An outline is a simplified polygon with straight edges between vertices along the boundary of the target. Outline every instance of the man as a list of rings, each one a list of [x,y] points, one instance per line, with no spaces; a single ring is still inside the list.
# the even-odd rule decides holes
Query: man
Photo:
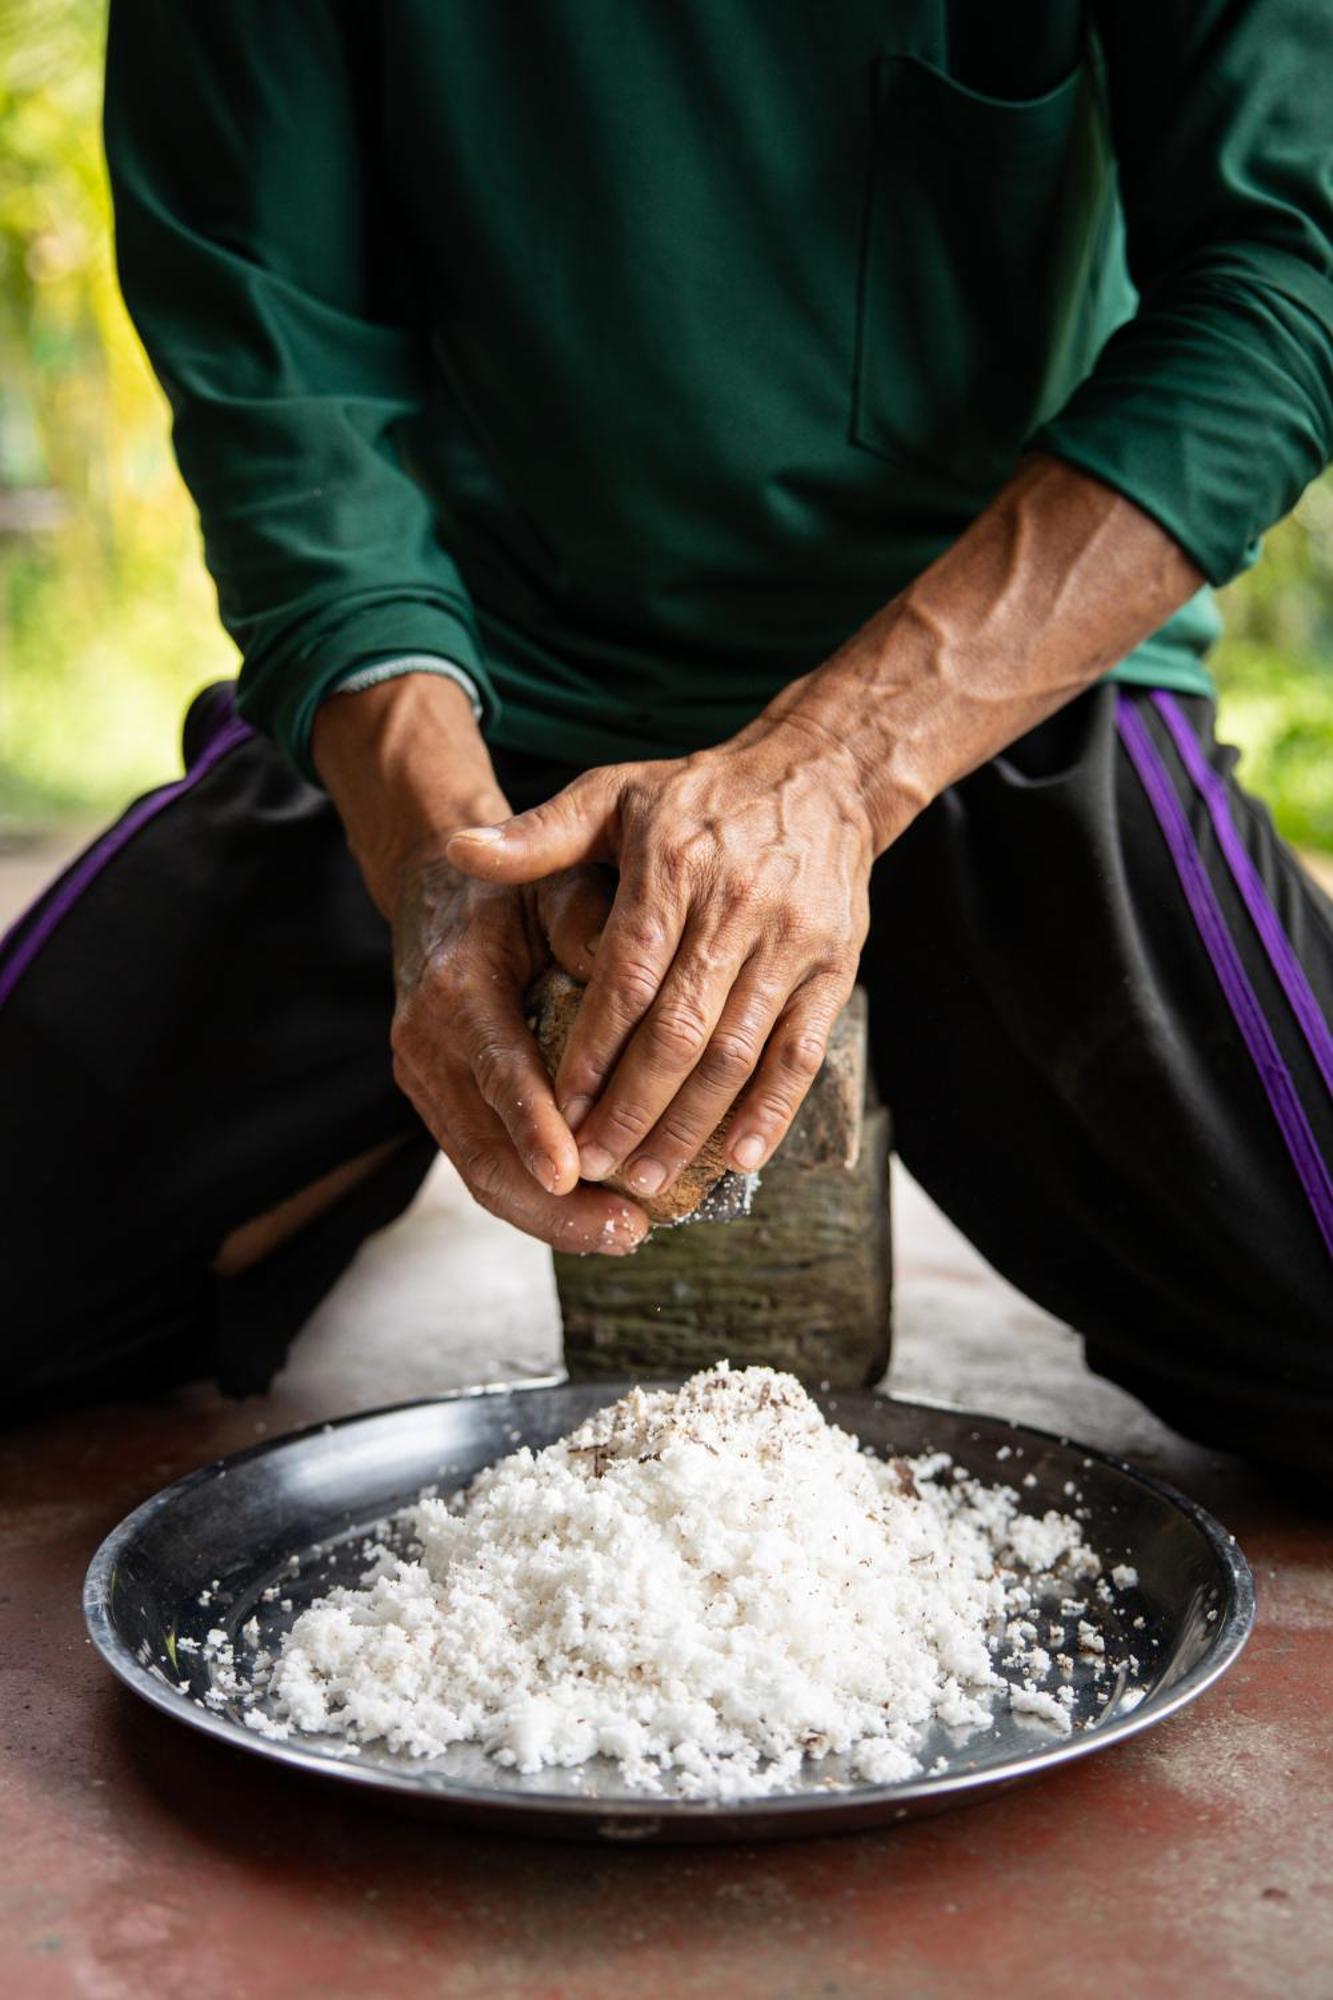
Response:
[[[1326,1470],[1333,1405],[1331,917],[1212,738],[1211,599],[1333,452],[1330,11],[1305,0],[1195,0],[1193,4],[671,0],[294,0],[287,6],[112,0],[106,122],[125,295],[167,391],[224,618],[245,656],[237,697],[210,689],[186,719],[187,777],[134,807],[18,927],[0,972],[13,1220],[9,1372],[31,1393],[94,1392],[216,1368],[230,1388],[258,1387],[362,1237],[403,1208],[441,1146],[488,1209],[560,1247],[624,1254],[643,1238],[643,1212],[603,1184],[619,1168],[645,1194],[674,1176],[731,1104],[734,1165],[760,1167],[781,1140],[859,970],[871,993],[874,1060],[907,1165],[1001,1271],[1085,1334],[1088,1358],[1188,1432],[1287,1466]],[[550,953],[591,984],[553,1090],[524,1023],[523,991]]]

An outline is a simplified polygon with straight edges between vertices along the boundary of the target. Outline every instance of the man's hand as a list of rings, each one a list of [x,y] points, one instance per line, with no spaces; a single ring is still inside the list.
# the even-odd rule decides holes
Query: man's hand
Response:
[[[501,825],[457,832],[448,845],[449,859],[496,893],[587,862],[614,862],[620,873],[614,906],[596,943],[591,981],[560,1066],[556,1099],[577,1139],[582,1177],[597,1182],[623,1165],[630,1186],[646,1195],[658,1192],[688,1163],[734,1103],[727,1157],[742,1172],[762,1166],[784,1135],[823,1058],[831,1025],[851,992],[868,923],[868,883],[875,845],[851,756],[822,730],[794,719],[753,725],[731,743],[678,760],[624,764],[591,770],[550,801]]]
[[[589,859],[617,862],[622,877],[588,994],[557,1078],[557,1096],[578,1139],[583,1175],[598,1180],[625,1162],[630,1185],[650,1194],[676,1174],[741,1092],[728,1133],[729,1159],[740,1170],[762,1164],[780,1139],[819,1064],[831,1022],[850,991],[866,926],[869,867],[932,800],[1082,691],[1174,611],[1203,579],[1167,531],[1117,490],[1052,457],[1033,454],[958,541],[812,672],[792,683],[733,742],[685,759],[594,770],[536,811],[485,827],[481,813],[447,844],[451,861],[482,881],[516,885]]]
[[[592,963],[585,946],[606,920],[610,895],[602,870],[571,868],[534,887],[490,887],[468,880],[443,857],[449,833],[469,821],[509,811],[464,694],[448,679],[416,673],[356,694],[332,696],[317,713],[312,746],[315,763],[342,818],[371,895],[392,927],[397,1004],[392,1032],[396,1077],[479,1203],[534,1236],[565,1250],[622,1254],[640,1242],[648,1227],[643,1211],[609,1191],[578,1186],[578,1154],[523,1013],[524,992],[553,954],[573,976],[587,979]]]
[[[524,1015],[522,996],[553,955],[574,977],[586,979],[592,967],[586,946],[606,920],[611,900],[600,870],[568,869],[528,889],[485,885],[469,880],[442,858],[421,861],[404,872],[393,923],[397,1002],[392,1034],[396,1078],[480,1205],[560,1250],[622,1253],[635,1247],[646,1231],[643,1211],[607,1192],[579,1186],[579,1156]]]

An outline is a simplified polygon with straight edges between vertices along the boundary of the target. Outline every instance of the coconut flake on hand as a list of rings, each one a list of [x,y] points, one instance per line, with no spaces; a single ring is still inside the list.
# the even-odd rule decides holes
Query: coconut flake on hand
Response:
[[[1002,1680],[988,1643],[1056,1564],[1067,1574],[1095,1574],[1101,1567],[1072,1518],[1023,1516],[1014,1488],[982,1486],[941,1455],[883,1462],[825,1419],[793,1375],[720,1363],[673,1391],[633,1391],[546,1449],[513,1451],[450,1500],[423,1497],[406,1517],[419,1549],[411,1558],[381,1552],[359,1588],[338,1586],[301,1614],[283,1641],[254,1726],[297,1730],[430,1758],[466,1742],[524,1774],[610,1757],[630,1787],[726,1800],[790,1789],[808,1764],[836,1753],[862,1782],[896,1783],[921,1772],[920,1746],[931,1724],[974,1730],[989,1723]],[[1012,1704],[1068,1731],[1069,1707],[1028,1691]]]

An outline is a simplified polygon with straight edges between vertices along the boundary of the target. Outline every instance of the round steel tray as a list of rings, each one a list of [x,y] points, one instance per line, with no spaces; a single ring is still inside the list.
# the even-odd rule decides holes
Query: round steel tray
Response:
[[[1251,1570],[1232,1537],[1202,1508],[1156,1479],[1106,1454],[998,1419],[852,1392],[817,1397],[825,1414],[885,1456],[942,1449],[977,1477],[1019,1486],[1026,1510],[1086,1508],[1086,1536],[1108,1562],[1133,1565],[1139,1582],[1104,1604],[1089,1590],[1087,1616],[1105,1642],[1103,1677],[1082,1654],[1075,1665],[1075,1733],[1066,1737],[1011,1711],[1000,1693],[992,1726],[965,1738],[937,1727],[923,1743],[924,1774],[888,1787],[849,1781],[837,1758],[824,1758],[796,1791],[722,1805],[629,1791],[610,1762],[525,1777],[500,1767],[471,1744],[424,1762],[371,1743],[349,1758],[328,1738],[267,1739],[245,1726],[239,1700],[222,1697],[201,1651],[181,1647],[220,1625],[244,1661],[243,1626],[257,1617],[261,1644],[273,1649],[299,1612],[333,1583],[357,1581],[364,1538],[429,1484],[447,1493],[523,1442],[537,1448],[562,1436],[629,1384],[501,1384],[364,1414],[268,1441],[196,1471],[145,1502],[106,1538],[87,1571],[83,1606],[93,1643],[130,1689],[174,1718],[253,1755],[499,1829],[624,1840],[798,1837],[887,1822],[980,1798],[1000,1787],[1110,1746],[1160,1721],[1206,1690],[1238,1656],[1254,1620]]]

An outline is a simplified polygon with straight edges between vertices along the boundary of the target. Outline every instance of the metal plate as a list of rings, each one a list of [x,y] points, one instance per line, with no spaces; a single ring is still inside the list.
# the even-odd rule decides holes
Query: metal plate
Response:
[[[937,1727],[921,1747],[926,1773],[904,1784],[830,1789],[827,1779],[845,1777],[836,1758],[823,1759],[804,1788],[747,1802],[717,1804],[629,1792],[610,1762],[525,1777],[498,1766],[473,1745],[425,1762],[370,1744],[349,1758],[326,1738],[269,1741],[245,1726],[238,1701],[205,1702],[210,1668],[179,1644],[221,1625],[244,1660],[243,1625],[257,1616],[261,1643],[272,1649],[300,1611],[333,1583],[358,1580],[363,1538],[429,1484],[450,1492],[523,1442],[537,1448],[559,1438],[629,1384],[493,1386],[349,1418],[262,1444],[199,1470],[148,1500],[106,1538],[86,1574],[84,1606],[91,1639],[126,1685],[167,1714],[253,1755],[499,1828],[557,1835],[637,1840],[795,1837],[872,1825],[950,1806],[1111,1745],[1161,1720],[1204,1691],[1236,1659],[1254,1620],[1251,1571],[1235,1542],[1204,1509],[1144,1473],[1097,1451],[999,1420],[860,1393],[820,1396],[824,1413],[886,1456],[942,1449],[978,1478],[1018,1485],[1027,1510],[1086,1508],[1086,1536],[1107,1561],[1136,1567],[1139,1583],[1106,1605],[1091,1594],[1087,1616],[1104,1637],[1106,1671],[1098,1682],[1087,1659],[1077,1662],[1073,1736],[1013,1713],[998,1694],[994,1724],[965,1738]]]

